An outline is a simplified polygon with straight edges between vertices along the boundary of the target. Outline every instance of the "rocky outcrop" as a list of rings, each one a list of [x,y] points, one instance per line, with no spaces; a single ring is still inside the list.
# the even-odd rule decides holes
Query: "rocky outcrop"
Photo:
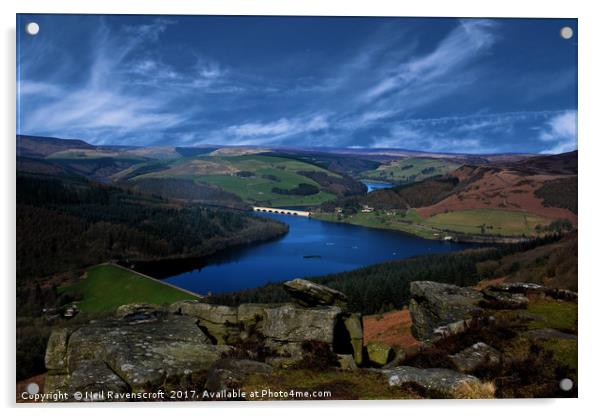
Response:
[[[381,370],[388,378],[388,382],[390,386],[401,386],[405,384],[410,383],[417,385],[426,391],[430,395],[435,397],[450,398],[489,398],[493,397],[494,391],[493,387],[483,383],[477,378],[473,376],[460,373],[449,369],[437,368],[424,369],[406,366],[401,366],[393,369]]]
[[[484,307],[492,309],[526,309],[529,303],[528,297],[524,294],[498,290],[494,287],[487,288],[482,291],[484,298],[480,305]]]
[[[528,296],[543,296],[558,300],[562,300],[566,301],[575,302],[578,300],[578,293],[568,290],[548,287],[532,283],[525,283],[517,282],[515,283],[503,283],[496,285],[490,286],[486,289],[493,292],[503,292],[513,294],[520,294]]]
[[[135,307],[129,307],[129,311],[119,310],[115,317],[90,323],[69,334],[62,330],[55,331],[51,336],[46,355],[46,365],[49,370],[45,387],[47,392],[58,390],[84,392],[88,389],[110,384],[117,391],[139,391],[151,386],[158,386],[169,380],[177,383],[186,381],[193,374],[207,369],[231,347],[213,345],[209,339],[196,324],[195,320],[188,317],[169,314],[158,308],[142,305]]]
[[[245,373],[260,368],[267,372],[269,365],[245,360],[218,361],[224,355],[246,341],[251,341],[270,354],[265,360],[275,365],[292,366],[304,359],[304,342],[326,343],[333,352],[346,355],[342,364],[349,368],[362,362],[363,338],[360,315],[345,312],[337,305],[344,299],[344,295],[323,286],[296,281],[288,286],[300,288],[293,294],[304,299],[302,303],[329,303],[307,308],[298,304],[244,304],[237,307],[215,305],[198,301],[180,301],[166,307],[140,304],[125,305],[117,309],[113,317],[92,322],[77,329],[57,329],[51,334],[46,353],[46,365],[49,371],[46,383],[46,391],[87,391],[109,386],[116,391],[139,391],[164,385],[168,382],[186,386],[194,376],[209,370],[212,375],[208,385],[213,388],[229,384],[229,380],[239,380]],[[308,286],[308,291],[300,290]],[[353,366],[349,361],[352,356]]]
[[[297,303],[277,304],[243,304],[237,307],[213,305],[197,301],[182,301],[169,306],[169,312],[197,318],[197,324],[212,341],[219,345],[232,345],[254,338],[264,343],[266,347],[283,357],[274,357],[269,361],[277,365],[290,366],[302,359],[302,343],[309,341],[323,342],[332,345],[336,352],[353,354],[356,365],[362,363],[363,336],[361,318],[358,314],[346,313],[339,305],[344,305],[345,295],[330,288],[300,279],[296,279],[283,284]],[[315,305],[310,307],[301,305]]]
[[[284,289],[294,298],[295,302],[304,307],[323,306],[337,306],[345,309],[347,302],[347,297],[343,293],[325,286],[321,285],[302,279],[294,279],[283,284]]]
[[[494,348],[482,342],[479,342],[455,354],[450,356],[450,358],[457,370],[464,373],[471,373],[478,369],[482,368],[495,366],[499,364],[501,359],[501,353]]]
[[[452,332],[459,329],[481,312],[482,308],[478,306],[483,299],[483,295],[477,290],[429,281],[417,281],[410,284],[411,298],[409,308],[412,319],[412,333],[417,339],[424,340],[434,336],[437,328],[456,323],[459,328],[450,328]]]
[[[240,339],[240,329],[238,323],[238,319],[237,308],[219,305],[215,305],[196,301],[182,301],[171,305],[169,309],[171,312],[196,318],[198,325],[211,340],[219,345],[226,345],[238,342]]]

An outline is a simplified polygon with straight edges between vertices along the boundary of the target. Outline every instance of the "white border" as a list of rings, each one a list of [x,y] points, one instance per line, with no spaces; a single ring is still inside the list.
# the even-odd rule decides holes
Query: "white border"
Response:
[[[471,413],[506,416],[510,413],[525,411],[567,416],[595,409],[601,387],[600,349],[599,308],[602,291],[600,285],[601,275],[597,261],[602,233],[600,229],[600,160],[602,156],[599,99],[602,95],[600,84],[602,69],[600,55],[602,36],[601,15],[593,1],[543,1],[509,0],[501,1],[447,0],[392,1],[378,0],[363,1],[353,0],[203,0],[90,0],[79,2],[64,0],[5,0],[0,3],[2,27],[2,96],[0,115],[5,128],[1,143],[2,195],[0,226],[2,232],[1,261],[4,271],[0,276],[3,285],[2,354],[3,361],[0,392],[4,406],[12,406],[11,412],[19,410],[14,407],[14,339],[15,205],[15,13],[109,13],[132,14],[231,14],[407,16],[526,17],[579,17],[579,90],[580,236],[579,271],[580,285],[580,372],[579,376],[580,400],[519,400],[463,402],[458,401],[388,402],[269,403],[264,405],[244,403],[218,403],[194,405],[184,404],[159,404],[143,410],[135,405],[127,405],[134,411],[163,415],[170,408],[179,413],[187,409],[197,412],[215,411],[222,413],[306,415],[310,412],[365,414],[374,408],[378,412],[417,412],[429,414],[464,414]],[[106,414],[109,409],[100,405],[82,407],[71,406],[46,406],[42,411],[49,414]],[[29,407],[22,410],[29,412],[33,410]]]

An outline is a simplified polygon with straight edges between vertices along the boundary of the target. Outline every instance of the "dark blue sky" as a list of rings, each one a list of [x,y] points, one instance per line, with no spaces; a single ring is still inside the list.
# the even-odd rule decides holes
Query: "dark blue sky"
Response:
[[[171,16],[19,15],[18,20],[18,133],[82,139],[97,144],[158,145],[187,145],[218,144],[276,146],[280,145],[397,148],[434,151],[481,153],[504,152],[561,152],[575,149],[577,108],[577,20],[567,19],[456,19]],[[39,35],[29,36],[22,29],[30,21],[39,22]],[[560,36],[561,27],[569,25],[575,30],[575,37],[567,41]]]

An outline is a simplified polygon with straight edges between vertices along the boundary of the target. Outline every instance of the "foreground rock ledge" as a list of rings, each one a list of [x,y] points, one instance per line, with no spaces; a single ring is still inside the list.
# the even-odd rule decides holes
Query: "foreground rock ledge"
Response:
[[[155,390],[161,386],[172,385],[184,386],[194,384],[195,377],[211,370],[213,388],[226,382],[218,374],[241,373],[242,369],[262,368],[265,372],[270,367],[265,364],[240,361],[215,364],[237,346],[251,342],[270,353],[265,362],[286,366],[301,362],[304,358],[303,344],[309,341],[325,343],[336,353],[350,355],[356,365],[361,364],[363,339],[360,315],[347,313],[339,306],[327,305],[304,307],[297,304],[245,304],[235,307],[209,304],[198,301],[181,301],[165,307],[141,304],[125,305],[119,308],[113,316],[75,329],[57,329],[51,334],[45,357],[48,373],[45,392],[54,392],[60,390],[64,392],[110,390],[122,392]],[[337,303],[344,298],[327,288],[312,283],[308,286],[312,293],[331,293],[333,303]],[[306,286],[297,280],[295,285]]]

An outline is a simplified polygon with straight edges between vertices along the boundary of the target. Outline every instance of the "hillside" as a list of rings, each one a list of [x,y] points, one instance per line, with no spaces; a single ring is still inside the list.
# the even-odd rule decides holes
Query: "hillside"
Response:
[[[395,183],[417,182],[433,176],[443,175],[452,171],[460,166],[459,162],[447,160],[442,158],[419,158],[415,157],[413,158],[394,160],[380,165],[377,169],[364,171],[358,175],[363,178]]]
[[[177,204],[152,195],[135,193],[111,186],[98,184],[79,177],[42,176],[23,173],[17,174],[17,279],[32,281],[57,273],[63,273],[110,260],[150,260],[173,257],[203,257],[230,246],[273,238],[286,232],[286,227],[278,222],[252,216],[235,211]]]
[[[464,165],[447,174],[428,178],[422,181],[375,191],[363,197],[341,199],[323,205],[316,216],[327,220],[348,222],[354,224],[402,230],[429,238],[441,238],[446,234],[505,236],[532,236],[575,228],[577,223],[577,151],[559,155],[534,157],[529,159],[509,162],[505,160],[479,165]]]
[[[365,186],[345,173],[332,170],[314,161],[306,160],[293,154],[274,154],[271,150],[251,147],[228,147],[208,146],[195,148],[177,147],[147,147],[93,146],[82,141],[28,136],[17,136],[19,165],[30,173],[63,173],[82,176],[95,181],[114,184],[124,188],[182,201],[246,209],[250,205],[285,206],[314,206],[339,197],[365,193]]]
[[[577,152],[572,152],[561,155],[538,157],[503,166],[470,166],[466,165],[452,172],[450,176],[458,179],[458,184],[450,195],[443,197],[440,201],[428,206],[418,207],[417,211],[421,217],[428,218],[445,212],[478,209],[497,209],[508,211],[526,212],[555,220],[569,220],[573,225],[577,225],[577,214],[566,208],[556,200],[545,200],[536,194],[541,188],[555,181],[562,180],[576,180],[576,172]],[[576,187],[565,189],[564,200],[577,201]]]
[[[45,157],[57,152],[71,149],[86,150],[93,150],[95,147],[81,140],[76,140],[60,139],[56,138],[35,136],[17,135],[17,156],[30,157]]]

